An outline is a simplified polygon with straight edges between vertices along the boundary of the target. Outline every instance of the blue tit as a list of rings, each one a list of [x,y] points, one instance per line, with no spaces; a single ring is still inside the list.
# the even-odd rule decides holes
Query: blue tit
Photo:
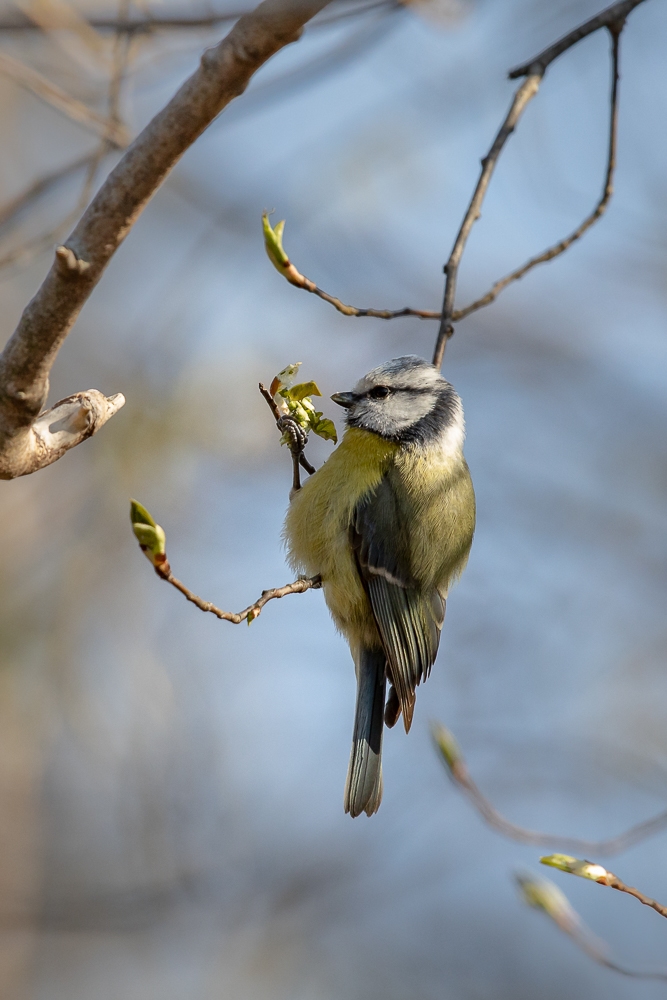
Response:
[[[345,811],[354,816],[376,813],[382,798],[381,748],[384,724],[393,727],[402,712],[406,733],[411,727],[417,685],[428,676],[436,657],[449,587],[466,566],[475,527],[475,498],[469,470],[463,454],[464,422],[461,400],[454,389],[432,365],[412,355],[387,362],[364,376],[351,392],[335,393],[331,398],[346,409],[347,428],[339,445],[320,469],[292,497],[284,525],[289,562],[296,571],[321,576],[325,599],[335,624],[348,641],[355,662],[357,693],[353,741],[345,792]],[[391,689],[385,705],[387,680]]]

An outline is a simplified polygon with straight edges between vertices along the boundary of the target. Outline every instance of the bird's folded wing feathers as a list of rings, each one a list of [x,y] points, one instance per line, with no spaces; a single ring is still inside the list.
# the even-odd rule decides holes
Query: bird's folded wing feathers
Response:
[[[425,591],[414,579],[410,560],[409,515],[402,509],[390,479],[386,476],[374,493],[362,500],[355,509],[351,527],[351,539],[360,576],[367,593],[390,668],[392,680],[400,702],[406,731],[410,728],[414,707],[416,686],[428,675],[437,653],[445,606],[444,599],[435,587]]]

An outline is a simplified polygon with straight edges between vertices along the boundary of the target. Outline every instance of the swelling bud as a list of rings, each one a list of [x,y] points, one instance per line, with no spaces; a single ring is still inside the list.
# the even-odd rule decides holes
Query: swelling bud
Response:
[[[146,508],[135,500],[131,500],[131,508],[130,513],[133,532],[139,543],[141,549],[157,571],[162,574],[170,573],[170,569],[166,554],[166,536],[163,528],[156,523]]]

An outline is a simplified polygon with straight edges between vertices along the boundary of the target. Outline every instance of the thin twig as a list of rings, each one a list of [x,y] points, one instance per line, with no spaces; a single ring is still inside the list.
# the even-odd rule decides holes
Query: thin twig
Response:
[[[633,887],[626,884],[616,875],[597,863],[560,854],[555,854],[540,858],[541,863],[560,870],[612,888],[630,895],[645,905],[653,909],[667,919],[667,907]]]
[[[612,90],[612,119],[610,146],[615,145],[616,127],[618,37],[630,12],[644,0],[621,0],[579,26],[530,61],[509,72],[510,79],[526,76],[525,80],[516,93],[511,107],[487,155],[482,161],[482,171],[445,268],[446,279],[441,319],[433,359],[434,366],[441,368],[447,342],[454,333],[453,321],[474,310],[470,307],[457,314],[455,307],[456,284],[461,257],[474,222],[480,217],[482,203],[497,161],[507,139],[514,129],[526,105],[537,92],[547,67],[564,52],[595,31],[606,27],[613,35],[614,76]],[[561,250],[559,244],[528,264],[527,270],[543,259],[547,260],[561,252],[587,230],[605,209],[611,195],[611,189],[605,200],[601,211],[595,210],[591,221],[585,220],[580,229],[570,236]],[[614,150],[611,150],[610,161],[613,175]],[[515,278],[508,276],[507,283]],[[608,179],[611,187],[611,175]]]
[[[532,830],[513,823],[504,817],[480,790],[470,775],[466,762],[452,734],[444,727],[438,724],[433,726],[433,738],[453,781],[462,791],[488,825],[509,839],[534,846],[548,847],[607,856],[619,854],[651,836],[667,828],[667,810],[654,817],[630,828],[616,837],[595,841],[558,835]]]
[[[11,222],[34,201],[62,180],[84,168],[89,166],[97,154],[89,153],[66,165],[37,179],[21,193],[0,206],[0,227],[5,227]]]
[[[440,311],[423,310],[406,307],[395,311],[369,308],[360,308],[345,304],[338,298],[327,293],[306,277],[302,275],[304,284],[299,285],[305,290],[316,295],[333,306],[341,313],[347,316],[360,317],[372,317],[387,320],[407,316],[413,316],[418,318],[431,320],[440,319],[441,315]]]
[[[594,209],[574,231],[567,237],[538,255],[530,259],[523,265],[496,282],[486,294],[466,307],[453,311],[452,320],[459,321],[479,309],[492,303],[503,289],[513,282],[519,280],[535,266],[553,259],[565,251],[587,231],[605,213],[613,193],[613,179],[616,162],[618,111],[619,51],[620,32],[622,27],[616,23],[607,26],[611,37],[612,61],[612,81],[611,90],[608,153],[602,194]]]
[[[149,33],[155,30],[198,30],[214,28],[238,19],[250,11],[246,8],[238,11],[200,16],[159,16],[133,19],[96,16],[87,18],[87,22],[93,29],[131,34]],[[361,4],[328,16],[317,18],[310,27],[323,27],[385,6],[399,8],[402,4],[393,0],[372,0],[372,2]],[[0,21],[0,33],[22,33],[37,30],[37,25],[27,17],[21,17],[17,17]]]
[[[569,935],[571,939],[587,956],[600,965],[629,978],[667,981],[667,971],[631,969],[621,964],[609,957],[608,948],[605,943],[588,934],[582,929],[575,929]]]
[[[633,887],[626,884],[617,876],[612,873],[608,873],[607,878],[604,882],[600,879],[596,880],[601,884],[605,884],[619,891],[624,892],[633,896],[643,904],[652,908],[662,916],[667,918],[667,906],[665,906]]]
[[[531,73],[516,92],[510,109],[497,134],[489,151],[482,161],[482,169],[476,187],[444,269],[446,276],[445,289],[440,324],[432,363],[437,369],[441,367],[447,341],[454,333],[452,322],[459,264],[468,238],[475,222],[480,217],[482,204],[498,158],[507,140],[513,132],[520,117],[530,100],[537,94],[542,76],[542,71]]]
[[[17,264],[24,266],[37,256],[41,252],[52,249],[54,245],[60,241],[73,223],[78,219],[81,213],[89,202],[97,171],[102,160],[107,153],[109,147],[103,142],[94,153],[86,158],[87,170],[81,192],[73,209],[54,227],[23,243],[0,258],[0,271]]]
[[[196,595],[180,581],[173,576],[167,562],[167,569],[156,565],[155,570],[160,578],[169,583],[182,593],[186,599],[197,606],[200,610],[214,614],[217,618],[238,624],[245,620],[249,624],[258,617],[262,609],[270,600],[278,599],[291,594],[303,593],[311,589],[320,589],[322,579],[318,576],[311,578],[302,578],[284,586],[263,591],[259,599],[239,613],[225,611],[206,601]]]
[[[82,102],[67,93],[38,72],[7,53],[0,52],[0,72],[28,90],[74,121],[108,139],[119,149],[125,148],[129,141],[129,136],[125,128],[119,125],[115,125]]]
[[[261,394],[270,408],[277,425],[284,415],[280,411],[278,407],[270,393],[266,388],[263,383],[260,382],[258,387]],[[309,475],[314,474],[316,470],[306,458],[302,451],[299,455],[299,463]],[[294,484],[296,484],[298,473],[298,468],[294,473]]]
[[[114,41],[108,103],[108,131],[96,151],[70,167],[35,184],[10,206],[6,218],[12,217],[26,205],[35,192],[41,193],[48,184],[74,170],[78,164],[87,164],[87,169],[82,189],[75,206],[57,226],[0,257],[0,271],[14,264],[25,265],[42,251],[49,249],[64,236],[70,226],[80,215],[90,200],[98,168],[107,153],[115,148],[114,134],[120,128],[124,129],[119,109],[121,89],[129,59],[131,36],[117,32]],[[125,12],[129,5],[127,0],[121,0],[120,9]]]
[[[617,24],[619,32],[625,21],[634,8],[641,4],[644,0],[623,0],[613,4],[571,31],[531,60],[512,70],[507,74],[510,80],[541,70],[542,74],[552,62],[570,48],[589,35],[603,28],[611,28]]]
[[[594,934],[584,923],[567,898],[556,884],[546,879],[538,879],[529,874],[517,873],[515,877],[524,901],[530,906],[543,912],[590,958],[597,963],[624,976],[639,979],[650,979],[667,980],[667,971],[634,970],[620,964],[610,957],[610,950],[608,945]]]

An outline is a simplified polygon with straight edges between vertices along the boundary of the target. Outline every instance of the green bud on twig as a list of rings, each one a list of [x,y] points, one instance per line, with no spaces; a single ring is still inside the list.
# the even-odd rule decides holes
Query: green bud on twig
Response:
[[[545,913],[562,929],[569,933],[580,924],[580,919],[564,894],[551,880],[535,878],[527,874],[517,873],[515,877],[523,899],[528,905]]]
[[[142,550],[154,567],[164,572],[169,572],[169,566],[166,555],[166,536],[164,530],[154,520],[146,508],[135,500],[131,500],[131,520],[134,534],[137,539]]]
[[[293,384],[301,362],[286,366],[273,380],[269,390],[272,396],[281,398],[276,400],[283,414],[292,418],[307,433],[312,432],[324,439],[337,443],[337,433],[333,421],[324,417],[322,411],[317,411],[312,401],[312,396],[322,396],[321,391],[315,381]],[[283,433],[280,444],[289,444],[289,437]]]
[[[459,763],[463,760],[463,756],[456,740],[452,733],[444,726],[439,723],[433,723],[431,727],[431,731],[434,742],[450,771]]]
[[[283,247],[282,242],[285,220],[281,220],[272,228],[267,213],[265,211],[262,215],[262,223],[266,253],[274,267],[292,284],[302,288],[306,287],[307,280],[290,261]]]
[[[285,220],[280,220],[273,228],[270,224],[267,211],[262,214],[262,222],[266,252],[274,266],[282,273],[284,269],[289,263],[289,259],[282,246],[282,238],[285,224]]]
[[[547,856],[542,856],[539,861],[543,864],[583,878],[606,884],[610,874],[603,866],[586,860],[582,860],[563,854],[554,854]]]

